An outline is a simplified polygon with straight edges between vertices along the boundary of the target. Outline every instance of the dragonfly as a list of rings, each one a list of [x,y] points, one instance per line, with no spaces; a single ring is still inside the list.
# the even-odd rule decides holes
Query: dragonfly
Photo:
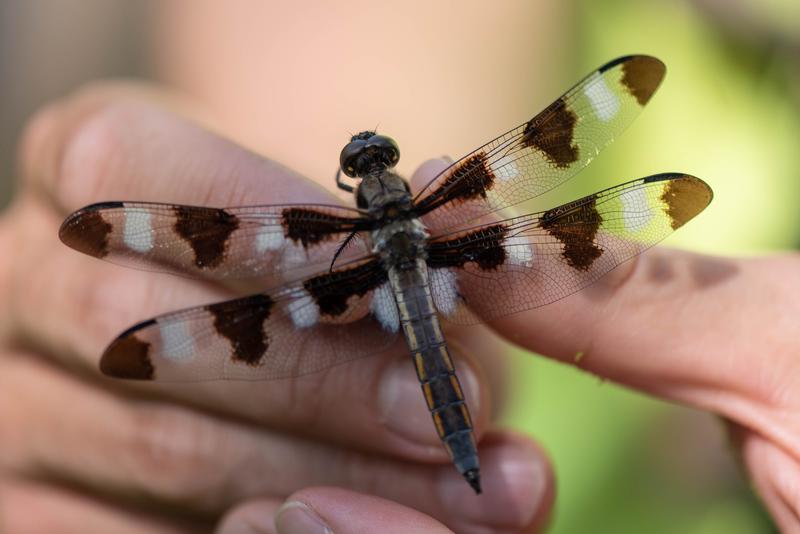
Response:
[[[476,493],[481,493],[480,465],[471,417],[445,337],[445,326],[476,324],[549,304],[585,288],[622,263],[645,251],[701,212],[712,200],[712,189],[698,177],[675,172],[652,175],[624,183],[544,211],[514,216],[505,210],[554,189],[586,166],[637,117],[659,86],[667,70],[660,60],[643,54],[617,58],[595,70],[538,114],[457,160],[417,192],[394,170],[401,153],[392,138],[369,130],[353,135],[342,151],[335,180],[338,188],[353,194],[355,205],[299,204],[214,207],[128,201],[100,202],[78,210],[67,217],[60,228],[61,241],[79,252],[126,266],[212,280],[249,280],[265,290],[239,298],[160,315],[130,327],[111,342],[100,358],[100,370],[113,378],[154,381],[273,380],[297,377],[382,352],[403,337],[438,435],[454,466]]]

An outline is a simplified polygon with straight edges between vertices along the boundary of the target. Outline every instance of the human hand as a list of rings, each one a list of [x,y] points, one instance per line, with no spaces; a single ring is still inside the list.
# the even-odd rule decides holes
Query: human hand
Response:
[[[510,316],[492,325],[501,335],[526,348],[570,364],[601,377],[656,396],[718,414],[726,423],[734,451],[781,532],[800,532],[800,394],[797,387],[800,379],[800,257],[795,253],[748,259],[718,258],[657,247],[622,266],[588,289],[544,308]]]
[[[41,111],[32,121],[22,141],[20,193],[0,222],[0,303],[3,307],[0,339],[0,522],[9,532],[168,532],[205,531],[217,522],[221,532],[273,531],[276,514],[282,532],[288,532],[302,510],[309,510],[336,531],[446,532],[445,525],[459,532],[534,530],[546,520],[553,494],[549,464],[534,442],[506,431],[488,431],[493,393],[490,379],[502,364],[501,360],[478,361],[479,355],[498,353],[490,338],[473,328],[448,334],[481,441],[484,494],[477,498],[449,462],[432,425],[406,352],[371,358],[295,380],[185,384],[125,383],[100,376],[97,361],[103,349],[124,327],[162,312],[231,297],[232,291],[218,285],[123,268],[87,258],[63,246],[57,239],[58,226],[69,211],[98,200],[133,199],[219,206],[279,202],[322,202],[336,200],[312,183],[186,121],[172,111],[178,103],[139,86],[107,85],[86,89]],[[424,180],[430,164],[416,178]],[[276,513],[286,501],[295,503]]]
[[[548,467],[533,445],[519,437],[494,433],[480,443],[487,484],[490,470],[508,475],[502,499],[488,504],[491,488],[475,502],[457,488],[463,483],[442,455],[405,356],[369,359],[292,383],[219,383],[187,386],[135,385],[118,394],[122,385],[97,378],[96,361],[103,347],[121,328],[158,312],[226,297],[222,289],[92,262],[60,247],[53,236],[64,213],[97,199],[130,198],[224,205],[309,199],[322,193],[297,180],[286,183],[289,173],[173,117],[143,97],[100,90],[40,116],[28,134],[24,152],[25,188],[0,228],[0,250],[16,250],[15,262],[0,263],[0,291],[10,295],[4,328],[3,391],[10,401],[0,404],[0,425],[11,453],[3,455],[5,493],[38,502],[54,496],[45,486],[20,486],[19,477],[43,474],[89,486],[90,494],[112,493],[112,502],[88,500],[76,505],[61,493],[54,497],[70,505],[51,509],[85,510],[94,517],[111,517],[134,532],[144,516],[126,514],[122,504],[166,505],[188,517],[215,516],[239,502],[255,499],[232,510],[219,528],[231,532],[248,524],[269,525],[282,498],[299,489],[289,500],[305,503],[337,530],[395,525],[402,531],[435,529],[432,519],[401,505],[421,509],[461,532],[477,526],[494,510],[509,530],[534,529],[544,520],[552,494]],[[797,527],[797,396],[791,388],[796,376],[798,259],[795,255],[751,260],[724,260],[667,250],[652,250],[580,293],[544,308],[511,316],[491,325],[513,342],[564,361],[575,362],[588,371],[659,396],[713,411],[731,420],[743,460],[778,524],[785,530]],[[492,394],[490,376],[498,362],[480,357],[492,353],[483,334],[450,333],[461,362],[459,374],[476,376],[470,398],[479,431],[486,428]],[[394,370],[407,378],[391,418],[379,410],[391,387],[378,384]],[[181,524],[153,512],[161,530],[186,528]],[[321,484],[346,486],[364,493],[312,487]],[[418,175],[421,180],[436,170],[427,164]],[[365,380],[376,385],[369,392],[355,386]],[[464,524],[457,521],[476,512],[483,515]],[[5,516],[26,507],[5,505]],[[384,454],[383,462],[359,449]],[[454,481],[452,486],[433,482],[436,477]],[[498,465],[510,457],[511,471]],[[56,415],[59,405],[76,406]],[[345,454],[347,469],[336,469]],[[442,465],[418,465],[423,461],[440,461]],[[62,530],[68,515],[58,517]]]

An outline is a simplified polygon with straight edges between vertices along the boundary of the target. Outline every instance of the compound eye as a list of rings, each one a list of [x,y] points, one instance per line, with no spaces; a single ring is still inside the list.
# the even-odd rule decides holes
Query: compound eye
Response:
[[[366,147],[366,140],[355,140],[347,144],[342,151],[340,155],[340,168],[348,177],[356,177],[357,173],[356,163]]]
[[[389,152],[390,160],[392,165],[395,165],[399,160],[399,148],[395,147],[389,150]]]
[[[399,152],[399,148],[396,142],[391,137],[380,135],[375,135],[369,139],[367,147],[374,147],[379,150],[387,162],[394,166],[399,160],[400,153]]]

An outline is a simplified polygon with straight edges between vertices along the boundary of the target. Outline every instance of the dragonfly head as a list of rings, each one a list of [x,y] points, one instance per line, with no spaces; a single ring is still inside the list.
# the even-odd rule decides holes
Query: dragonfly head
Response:
[[[373,131],[364,131],[352,137],[350,142],[344,147],[340,155],[340,167],[343,173],[352,178],[361,177],[395,167],[399,159],[399,148],[396,142],[389,137],[377,134]]]

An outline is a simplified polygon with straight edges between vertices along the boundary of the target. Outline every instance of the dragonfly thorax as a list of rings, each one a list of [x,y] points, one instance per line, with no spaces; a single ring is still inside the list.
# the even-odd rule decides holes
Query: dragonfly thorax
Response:
[[[423,259],[427,256],[425,247],[429,234],[419,218],[409,218],[396,220],[372,232],[373,251],[380,257],[386,267],[404,269],[412,268],[418,259]]]
[[[409,185],[402,177],[391,171],[385,171],[363,177],[355,192],[357,207],[368,211],[371,217],[402,218],[410,212],[413,204]]]

